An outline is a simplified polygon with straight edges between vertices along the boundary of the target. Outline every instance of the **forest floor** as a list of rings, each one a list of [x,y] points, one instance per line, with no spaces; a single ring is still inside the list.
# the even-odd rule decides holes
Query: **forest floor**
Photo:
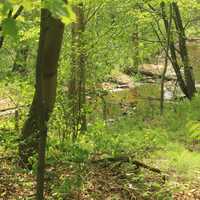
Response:
[[[153,172],[147,169],[137,168],[133,165],[118,162],[114,163],[84,163],[80,164],[74,163],[56,163],[47,165],[46,182],[46,199],[51,200],[115,200],[184,200],[200,200],[200,182],[196,181],[186,182],[182,178],[177,176],[175,171],[167,172],[165,177],[161,174]],[[11,156],[0,155],[1,162],[0,163],[0,200],[33,200],[35,191],[35,180],[34,171],[25,171],[17,167],[17,159]],[[155,161],[151,159],[150,163],[159,162],[159,160]],[[176,177],[176,181],[172,178],[173,176]]]
[[[196,148],[188,150],[185,146],[183,149],[179,150],[169,148],[168,150],[164,149],[155,156],[148,158],[141,158],[140,161],[152,167],[160,169],[163,173],[156,173],[144,168],[138,168],[131,163],[115,162],[109,164],[88,162],[76,163],[60,160],[47,161],[46,186],[46,199],[51,200],[137,200],[200,200],[200,184],[199,149],[195,147]],[[17,140],[13,133],[2,129],[0,136],[0,200],[33,200],[35,192],[35,174],[36,170],[29,171],[23,170],[18,167],[17,152]],[[89,160],[95,160],[99,158],[93,157]],[[176,146],[176,143],[172,143],[171,146]],[[163,175],[165,175],[166,180],[163,179]],[[191,175],[187,173],[191,170]],[[168,156],[169,149],[171,151]]]

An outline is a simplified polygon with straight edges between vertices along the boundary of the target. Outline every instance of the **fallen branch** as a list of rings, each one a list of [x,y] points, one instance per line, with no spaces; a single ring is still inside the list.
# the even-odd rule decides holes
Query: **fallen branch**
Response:
[[[122,156],[120,157],[111,157],[98,160],[92,160],[91,163],[96,164],[100,163],[104,163],[108,164],[108,162],[117,162],[126,163],[130,163],[137,166],[135,167],[138,168],[142,168],[146,169],[155,173],[157,173],[161,175],[163,181],[165,182],[166,180],[166,175],[164,175],[162,171],[160,169],[153,167],[150,166],[142,162],[137,160],[133,160],[130,158],[126,156]]]
[[[0,110],[0,118],[1,118],[12,115],[16,115],[17,117],[19,109],[25,108],[31,106],[29,104],[27,105],[22,105],[14,107],[7,108]]]
[[[30,106],[30,104],[26,104],[28,105],[22,105],[8,108],[2,109],[1,108],[0,112],[4,112],[9,111],[16,110],[20,108],[24,108]]]
[[[130,163],[134,165],[136,165],[137,168],[140,168],[141,167],[149,170],[150,171],[157,173],[162,174],[162,171],[160,169],[149,166],[144,163],[141,163],[143,162],[137,160],[133,160],[126,156],[121,156],[123,157],[111,157],[98,160],[92,160],[91,163],[98,164],[96,163],[109,162],[115,162]]]

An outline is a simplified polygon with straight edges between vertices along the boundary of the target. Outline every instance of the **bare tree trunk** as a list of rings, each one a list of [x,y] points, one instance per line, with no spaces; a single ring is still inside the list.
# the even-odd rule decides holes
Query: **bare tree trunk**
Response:
[[[85,66],[86,64],[85,43],[84,39],[85,23],[83,4],[81,3],[80,3],[74,7],[74,11],[77,17],[77,21],[76,22],[72,24],[72,62],[71,75],[71,79],[69,83],[69,91],[70,113],[71,113],[70,120],[70,125],[72,133],[72,137],[74,141],[75,140],[79,132],[85,132],[87,128],[86,118],[85,107],[86,99],[85,90],[86,80],[86,76],[85,72],[86,72]]]
[[[139,63],[139,28],[138,26],[140,25],[136,24],[135,26],[135,30],[132,35],[133,49],[133,67],[135,71],[138,71]]]
[[[178,3],[173,2],[172,4],[174,12],[174,21],[176,26],[177,32],[178,30],[179,46],[180,54],[183,65],[184,71],[184,75],[187,88],[188,93],[188,97],[191,99],[196,91],[195,84],[195,82],[193,74],[193,69],[191,65],[190,64],[186,42],[187,38],[186,40],[185,30],[183,26],[183,25],[179,8],[177,4]]]
[[[41,22],[40,39],[37,59],[36,72],[36,93],[38,102],[37,112],[37,124],[39,139],[39,155],[38,159],[37,180],[37,185],[36,200],[44,200],[44,184],[45,162],[45,155],[47,135],[48,130],[47,125],[49,117],[54,105],[56,94],[56,88],[57,68],[58,62],[62,41],[63,34],[64,30],[64,25],[58,20],[53,18],[50,12],[46,9],[41,9]],[[48,87],[52,86],[53,90],[54,91],[50,90],[53,95],[48,97],[49,91],[47,93],[47,87],[46,83],[53,83]],[[54,82],[50,82],[46,80],[50,79],[52,78]],[[51,107],[48,107],[49,100],[51,103]],[[50,97],[53,99],[46,99]],[[53,56],[52,60],[50,56]],[[54,48],[54,50],[51,49]]]
[[[62,40],[64,28],[64,26],[59,20],[52,17],[50,12],[46,9],[42,9],[41,14],[41,27],[38,54],[36,68],[36,75],[40,77],[36,77],[36,88],[32,104],[30,110],[28,118],[26,121],[22,130],[22,136],[21,141],[19,145],[19,149],[20,165],[23,167],[32,167],[29,163],[29,158],[33,155],[38,151],[38,140],[40,136],[44,136],[43,131],[43,126],[46,126],[47,123],[54,106],[56,96],[57,78],[57,69]],[[41,120],[41,116],[43,115],[41,123],[37,122]]]
[[[179,53],[181,58],[180,62],[181,60],[182,65],[180,63],[178,60],[177,51],[175,46],[174,37],[172,33],[171,35],[170,41],[169,43],[170,55],[168,55],[173,67],[176,74],[178,83],[182,91],[188,99],[191,99],[196,91],[195,86],[195,82],[193,76],[193,71],[189,64],[189,59],[187,51],[185,31],[182,24],[181,17],[179,10],[176,3],[169,4],[171,8],[172,6],[173,15],[175,12],[175,16],[173,17],[176,27],[177,32],[178,30],[179,46]],[[168,26],[168,22],[167,17],[165,11],[166,7],[164,2],[162,2],[160,6],[162,10],[162,17],[165,27],[167,33],[169,28]],[[181,72],[181,67],[183,64],[184,70],[184,78]]]
[[[164,106],[164,94],[165,76],[167,71],[168,63],[169,48],[170,46],[171,32],[172,16],[172,8],[170,5],[170,13],[169,22],[166,18],[164,8],[162,4],[161,5],[162,18],[164,19],[164,23],[165,27],[169,27],[166,30],[166,40],[165,57],[165,63],[163,73],[161,79],[161,87],[160,104],[160,110],[161,114],[163,114]]]
[[[138,25],[136,21],[136,24],[134,26],[134,30],[131,35],[130,40],[131,38],[131,48],[132,64],[129,66],[125,67],[124,72],[129,75],[132,75],[138,72],[139,62],[139,34]]]

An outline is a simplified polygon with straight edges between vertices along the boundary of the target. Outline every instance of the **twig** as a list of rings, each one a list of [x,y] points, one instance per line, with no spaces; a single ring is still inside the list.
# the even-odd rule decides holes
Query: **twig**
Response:
[[[93,18],[98,11],[99,10],[102,8],[103,4],[102,2],[98,7],[95,8],[95,9],[90,16],[89,15],[86,21],[85,20],[85,25],[87,25],[89,21]]]

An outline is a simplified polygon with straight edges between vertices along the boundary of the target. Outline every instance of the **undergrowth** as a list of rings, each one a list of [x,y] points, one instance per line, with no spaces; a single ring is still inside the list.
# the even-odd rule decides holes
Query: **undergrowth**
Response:
[[[149,199],[153,198],[162,199],[171,199],[172,197],[165,194],[170,194],[181,186],[189,182],[198,182],[200,178],[199,132],[200,128],[199,117],[200,96],[196,96],[191,102],[183,101],[173,105],[167,105],[163,116],[159,115],[158,109],[151,115],[145,114],[148,110],[143,109],[143,112],[138,118],[134,111],[127,116],[118,118],[113,122],[106,122],[99,120],[89,125],[87,133],[79,136],[74,144],[66,133],[61,138],[54,126],[50,126],[47,149],[47,178],[54,180],[51,184],[48,195],[61,199],[66,199],[72,195],[83,195],[85,190],[88,195],[88,183],[92,187],[101,185],[97,172],[103,170],[102,173],[109,177],[113,185],[117,184],[118,186],[123,188],[124,196],[128,195],[127,191],[131,191],[138,195],[138,191],[143,191],[142,199]],[[167,180],[164,184],[159,178],[159,175],[153,174],[147,170],[138,172],[129,165],[122,165],[121,169],[117,164],[111,164],[108,169],[101,166],[93,166],[88,163],[92,160],[97,160],[109,157],[117,157],[119,156],[127,156],[145,163],[150,166],[160,169],[165,174],[167,174]],[[15,117],[5,120],[1,120],[0,131],[1,131],[0,138],[0,155],[17,155],[17,146],[20,133],[15,131]],[[97,192],[93,187],[92,194],[97,195],[96,199],[100,199],[103,197],[99,194],[100,188]],[[22,126],[25,116],[21,111],[20,126]],[[118,182],[120,175],[125,176],[125,180]],[[91,179],[95,179],[95,175],[98,180],[91,183]],[[36,163],[36,158],[32,158],[31,162]],[[32,173],[35,173],[36,166],[35,164]],[[117,172],[117,176],[112,174]],[[58,112],[55,116],[59,116]]]

